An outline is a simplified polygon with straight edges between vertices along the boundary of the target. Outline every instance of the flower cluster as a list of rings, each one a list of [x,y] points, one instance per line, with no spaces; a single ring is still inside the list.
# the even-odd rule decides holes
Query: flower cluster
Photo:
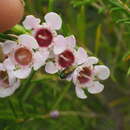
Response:
[[[98,59],[92,56],[88,56],[85,50],[81,47],[76,47],[76,38],[72,35],[65,37],[56,32],[62,27],[62,21],[60,16],[53,12],[51,12],[46,14],[44,18],[45,22],[41,24],[41,20],[31,15],[27,16],[23,22],[23,27],[29,30],[30,34],[25,34],[19,35],[17,40],[15,41],[8,40],[3,43],[0,43],[4,56],[5,57],[3,63],[0,64],[0,97],[4,97],[9,96],[14,93],[14,92],[20,85],[20,80],[28,78],[32,70],[36,71],[43,66],[46,72],[46,73],[53,74],[59,72],[63,72],[71,67],[75,69],[64,78],[73,82],[75,86],[75,90],[78,97],[83,99],[87,97],[84,90],[87,89],[91,94],[95,94],[101,92],[104,88],[103,84],[98,81],[103,80],[108,78],[110,74],[109,68],[104,65],[95,65],[98,63]]]

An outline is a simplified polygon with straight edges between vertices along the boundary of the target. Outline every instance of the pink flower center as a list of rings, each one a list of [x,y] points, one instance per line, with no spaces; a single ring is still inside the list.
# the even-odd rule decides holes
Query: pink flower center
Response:
[[[79,72],[79,76],[77,77],[78,81],[82,84],[89,82],[91,77],[92,73],[91,69],[89,67],[85,67]]]
[[[43,29],[39,29],[37,32],[35,37],[40,47],[49,47],[47,46],[51,45],[53,38],[52,34],[48,29],[42,28]]]
[[[32,59],[32,53],[30,52],[31,51],[26,48],[22,47],[22,48],[17,49],[15,52],[14,56],[16,61],[21,65],[27,65],[31,63]]]
[[[64,52],[60,54],[58,58],[58,62],[61,67],[66,68],[70,66],[74,63],[75,59],[75,58],[72,52],[68,50],[65,50]]]

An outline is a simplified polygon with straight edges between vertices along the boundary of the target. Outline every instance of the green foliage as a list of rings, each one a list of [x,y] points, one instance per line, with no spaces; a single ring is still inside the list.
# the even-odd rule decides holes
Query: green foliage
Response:
[[[111,76],[108,81],[104,82],[105,86],[104,92],[98,95],[87,94],[89,98],[85,100],[81,100],[76,97],[73,84],[64,80],[60,80],[58,75],[51,76],[46,74],[42,69],[38,71],[38,73],[33,72],[29,79],[23,81],[21,87],[17,90],[15,94],[8,98],[0,99],[0,130],[70,130],[129,130],[130,128],[129,124],[130,116],[130,104],[129,100],[130,88],[130,52],[130,7],[129,9],[130,1],[128,0],[25,0],[26,5],[25,8],[25,15],[32,14],[43,19],[44,14],[49,11],[54,11],[58,13],[62,16],[63,20],[63,24],[61,33],[66,36],[72,34],[76,35],[78,46],[82,46],[87,50],[89,54],[98,56],[102,63],[107,64],[111,70]],[[11,33],[17,34],[17,29],[21,29],[20,34],[28,30],[24,30],[19,24],[11,30],[3,34],[0,34],[0,41],[6,39],[15,38],[9,35],[8,38],[6,34]],[[50,112],[55,110],[59,110],[60,114],[59,118],[55,119],[51,118]]]

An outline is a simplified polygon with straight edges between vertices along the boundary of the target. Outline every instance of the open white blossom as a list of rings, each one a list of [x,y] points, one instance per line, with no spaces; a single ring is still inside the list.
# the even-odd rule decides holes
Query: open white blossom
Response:
[[[61,28],[62,22],[61,17],[57,14],[53,12],[50,12],[46,14],[44,18],[45,20],[46,21],[42,24],[40,24],[41,22],[41,20],[31,15],[27,16],[23,22],[24,27],[27,29],[31,29],[32,31],[32,35],[34,36],[38,43],[41,48],[49,48],[53,46],[54,44],[54,40],[57,35],[56,30],[59,30]]]
[[[18,45],[16,42],[10,41],[6,41],[6,42],[2,44],[3,51],[4,55],[5,53],[8,57],[4,60],[4,64],[6,68],[8,71],[12,71],[15,77],[20,78],[18,79],[23,79],[28,77],[31,72],[32,68],[34,68],[34,70],[38,70],[40,67],[44,65],[46,60],[48,57],[49,53],[45,49],[41,50],[39,47],[37,42],[32,36],[24,34],[25,35],[20,35],[18,38]]]
[[[85,95],[84,89],[87,89],[89,93],[94,94],[100,93],[104,88],[104,85],[99,82],[101,80],[105,80],[109,77],[110,73],[110,71],[108,67],[104,65],[94,65],[98,63],[98,59],[95,57],[88,57],[88,56],[84,49],[83,48],[79,48],[77,52],[77,64],[79,65],[74,71],[69,78],[72,79],[75,85],[75,87],[76,95],[80,98],[84,99],[87,98],[86,93]]]
[[[7,71],[2,63],[0,63],[0,98],[2,98],[12,95],[15,91],[20,85],[20,80],[15,77],[12,72],[13,71]]]
[[[74,65],[76,61],[75,56],[75,52],[76,40],[74,36],[73,35],[66,37],[66,38],[61,35],[60,35],[56,37],[55,40],[55,44],[53,48],[53,55],[52,53],[51,58],[53,58],[53,61],[51,61],[47,62],[46,66],[45,67],[45,71],[48,73],[52,74],[58,72],[59,70],[63,70],[69,67]]]

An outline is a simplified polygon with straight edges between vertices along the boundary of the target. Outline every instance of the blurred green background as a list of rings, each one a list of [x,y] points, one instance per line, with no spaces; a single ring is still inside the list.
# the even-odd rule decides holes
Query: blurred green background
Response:
[[[107,81],[103,82],[105,85],[105,89],[102,93],[97,95],[93,95],[87,94],[88,98],[85,100],[78,99],[75,94],[74,87],[72,83],[62,80],[56,75],[52,76],[44,73],[43,68],[36,73],[32,73],[28,80],[23,81],[21,87],[15,93],[15,94],[8,98],[0,99],[0,130],[130,130],[130,67],[130,11],[129,7],[130,3],[130,0],[123,0],[125,1],[117,0],[25,0],[25,16],[31,14],[41,18],[44,22],[44,16],[47,12],[52,11],[56,12],[61,15],[63,22],[62,30],[58,32],[67,36],[73,34],[77,37],[77,45],[83,47],[87,50],[90,55],[94,55],[98,57],[104,64],[108,65],[111,71],[111,77]],[[59,111],[59,117],[55,119],[50,116],[50,112],[56,111],[55,110]]]

